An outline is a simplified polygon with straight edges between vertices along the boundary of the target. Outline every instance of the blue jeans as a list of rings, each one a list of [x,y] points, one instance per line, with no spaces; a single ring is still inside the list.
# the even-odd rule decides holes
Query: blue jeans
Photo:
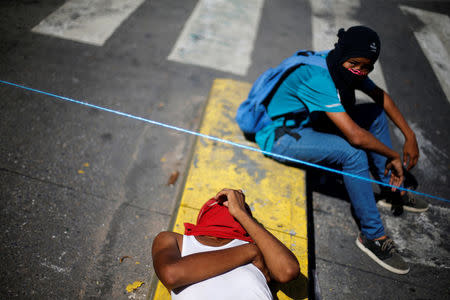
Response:
[[[274,144],[271,152],[289,157],[335,168],[369,179],[369,170],[376,179],[385,183],[389,183],[389,177],[384,175],[385,166],[387,158],[376,153],[356,148],[349,144],[347,140],[341,136],[337,129],[325,132],[316,130],[312,127],[304,127],[291,130],[300,134],[301,138],[297,140],[293,137],[287,134],[282,135]],[[344,175],[344,183],[356,216],[360,220],[361,231],[367,238],[374,239],[385,235],[384,228],[376,204],[371,183]],[[392,148],[387,119],[383,109],[375,104],[363,104],[355,106],[349,114],[359,126],[369,131],[379,140],[387,146]],[[281,162],[287,162],[283,159],[274,158]]]

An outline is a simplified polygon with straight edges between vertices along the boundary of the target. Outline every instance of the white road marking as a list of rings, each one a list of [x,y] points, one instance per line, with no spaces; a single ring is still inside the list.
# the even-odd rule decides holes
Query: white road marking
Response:
[[[450,212],[448,208],[430,205],[429,211],[418,214],[416,213],[405,213],[401,218],[393,216],[388,213],[383,215],[383,220],[385,221],[386,227],[388,233],[402,252],[402,255],[406,261],[427,266],[450,269],[450,254],[445,245],[446,225],[431,221],[434,220],[446,220]]]
[[[63,268],[50,263],[48,263],[44,261],[44,262],[41,263],[41,265],[49,268],[55,271],[60,273],[69,274],[71,270],[67,268]]]
[[[450,57],[448,51],[450,48],[450,18],[446,15],[406,6],[400,5],[400,9],[406,14],[411,14],[417,17],[425,25],[418,31],[414,32],[416,38],[438,79],[448,101],[450,102]]]
[[[310,4],[312,9],[312,24],[313,46],[313,50],[321,50],[332,49],[337,41],[337,33],[340,28],[348,29],[350,26],[363,25],[357,21],[349,18],[360,8],[360,0],[339,0],[335,1],[327,0],[310,0]],[[380,62],[379,61],[375,64],[375,68],[370,74],[370,78],[379,86],[387,92],[387,89]],[[369,101],[373,102],[368,96],[361,92],[357,91],[357,96],[358,100]],[[382,55],[383,49],[381,49],[381,57]]]
[[[170,60],[188,64],[192,64],[215,69],[240,75],[246,75],[248,69],[251,63],[251,55],[260,19],[264,0],[199,0],[195,8],[183,29],[168,58]]]
[[[98,46],[102,46],[117,28],[144,0],[69,0],[37,25],[31,30],[34,32],[58,37]]]
[[[448,167],[441,162],[448,161],[448,156],[443,150],[436,146],[432,144],[432,142],[426,138],[427,134],[416,124],[412,122],[409,122],[410,127],[415,133],[419,148],[420,152],[420,159],[418,160],[417,167],[419,169],[430,179],[440,184],[447,185],[449,179],[447,175],[448,173]],[[403,141],[404,137],[400,130],[396,126],[393,131],[396,136],[397,136],[398,140]]]

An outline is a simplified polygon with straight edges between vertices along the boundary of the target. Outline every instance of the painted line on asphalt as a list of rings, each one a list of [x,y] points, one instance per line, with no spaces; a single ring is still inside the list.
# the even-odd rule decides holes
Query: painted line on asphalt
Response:
[[[232,1],[222,0],[199,0],[194,10],[186,23],[171,52],[168,57],[169,60],[187,64],[191,64],[215,69],[240,75],[246,75],[248,69],[251,63],[251,57],[261,15],[264,0],[236,0]]]
[[[87,0],[69,0],[32,29],[32,32],[43,34],[76,41],[97,46],[102,46],[124,20],[145,1],[143,0],[101,0],[97,1]]]
[[[414,214],[405,214],[400,218],[386,213],[383,218],[386,225],[389,230],[391,238],[394,240],[399,249],[407,249],[407,254],[404,259],[412,264],[418,264],[433,268],[450,269],[450,257],[448,249],[448,243],[442,241],[447,241],[446,237],[448,236],[447,227],[442,225],[438,220],[446,220],[450,214],[450,209],[430,204],[430,208],[426,213]]]
[[[409,14],[418,18],[424,25],[418,30],[413,32],[418,42],[430,64],[450,104],[450,57],[448,51],[450,48],[450,17],[446,15],[415,8],[402,5],[399,6],[403,13],[407,15]]]
[[[199,210],[205,202],[224,187],[245,190],[246,200],[252,210],[253,216],[294,253],[298,259],[304,277],[308,277],[308,259],[307,212],[305,171],[297,168],[284,165],[270,159],[265,159],[257,152],[245,153],[235,147],[219,145],[212,141],[199,140],[195,142],[193,155],[189,167],[174,225],[170,230],[181,234],[185,233],[183,223],[187,222],[195,224]],[[246,98],[251,88],[250,83],[228,79],[215,79],[211,88],[200,129],[201,133],[244,144],[246,140],[236,122],[230,122],[230,111],[236,111],[242,100]],[[281,300],[297,299],[293,294],[302,299],[307,296],[307,288],[304,280],[300,278],[277,292],[277,298]],[[170,294],[159,281],[156,286],[153,300],[159,300],[170,299]],[[286,290],[290,285],[290,293]]]
[[[420,157],[415,168],[417,168],[425,174],[428,180],[444,185],[447,184],[449,178],[448,165],[442,162],[448,161],[449,157],[446,153],[446,149],[433,144],[433,142],[430,138],[429,132],[422,130],[416,122],[408,122],[415,135],[418,143]],[[403,133],[397,127],[393,128],[393,132],[399,141],[404,139]]]

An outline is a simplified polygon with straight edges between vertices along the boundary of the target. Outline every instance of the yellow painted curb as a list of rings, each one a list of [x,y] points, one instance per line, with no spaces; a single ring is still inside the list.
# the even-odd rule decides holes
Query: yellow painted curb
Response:
[[[196,142],[180,205],[174,226],[173,231],[180,233],[184,232],[183,222],[195,223],[198,211],[205,202],[223,188],[243,189],[246,195],[246,200],[252,209],[254,217],[295,253],[301,265],[302,278],[286,285],[279,285],[277,296],[281,299],[304,299],[307,295],[306,279],[308,274],[306,197],[305,186],[305,173],[301,169],[286,166],[264,157],[261,153],[246,150],[202,138],[198,138]],[[216,79],[213,84],[200,131],[202,133],[253,147],[258,147],[244,138],[234,119],[235,113],[240,103],[246,98],[251,87],[248,83],[227,79]],[[170,294],[159,281],[153,299],[163,300],[170,299]]]

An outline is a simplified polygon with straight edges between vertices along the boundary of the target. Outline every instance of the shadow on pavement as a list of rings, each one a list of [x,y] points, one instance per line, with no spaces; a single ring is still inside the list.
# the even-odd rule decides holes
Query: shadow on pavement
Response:
[[[307,279],[302,273],[297,279],[285,284],[275,283],[271,284],[271,289],[274,299],[278,300],[277,293],[278,291],[282,291],[285,295],[294,300],[300,299],[304,299],[308,297],[308,278]]]

